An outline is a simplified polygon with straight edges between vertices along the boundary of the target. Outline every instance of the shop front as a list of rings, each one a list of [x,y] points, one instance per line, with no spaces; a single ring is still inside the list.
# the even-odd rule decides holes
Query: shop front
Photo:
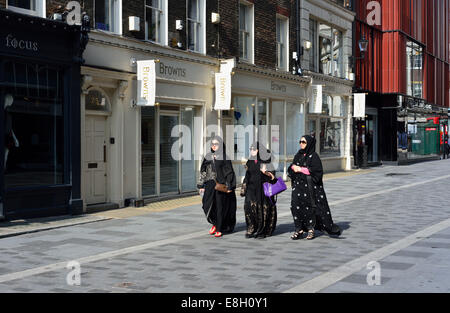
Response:
[[[399,165],[412,163],[420,161],[433,160],[439,160],[444,153],[445,149],[445,135],[448,134],[448,119],[446,110],[433,106],[422,101],[407,97],[406,96],[403,107],[397,110],[397,152]]]
[[[90,36],[90,42],[86,50],[86,66],[82,69],[84,76],[84,115],[85,143],[92,146],[83,148],[84,170],[83,179],[88,180],[83,196],[89,204],[114,204],[119,206],[138,205],[148,202],[195,192],[202,156],[204,152],[205,138],[204,134],[207,124],[218,124],[217,111],[213,111],[214,93],[214,73],[218,71],[219,63],[216,59],[206,56],[103,33],[99,31],[93,31]],[[154,60],[156,77],[155,98],[155,106],[142,106],[137,103],[138,96],[137,63],[146,60]],[[89,165],[101,170],[98,175],[88,174]],[[90,140],[91,135],[87,130],[96,130],[97,140]],[[99,104],[96,108],[87,109],[91,102]],[[97,157],[90,151],[97,151]],[[92,119],[100,121],[93,124]]]
[[[351,144],[352,106],[351,96],[352,92],[352,83],[332,78],[327,79],[314,73],[313,82],[313,86],[321,86],[319,90],[320,96],[312,96],[310,101],[306,124],[306,132],[317,139],[316,144],[316,152],[318,152],[322,160],[323,166],[325,171],[332,172],[351,169],[351,159],[350,148]],[[318,98],[322,105],[314,103]]]
[[[244,178],[245,172],[244,165],[249,156],[249,149],[252,142],[257,140],[271,150],[278,175],[282,176],[287,180],[287,167],[292,161],[299,148],[299,140],[305,133],[305,107],[310,79],[268,70],[256,69],[250,65],[238,64],[234,70],[236,74],[232,77],[232,102],[230,111],[221,111],[221,125],[224,130],[225,140],[228,144],[232,143],[233,165],[239,182]],[[231,130],[226,130],[227,126],[231,126]],[[228,138],[232,134],[233,138]]]
[[[0,138],[0,173],[0,217],[10,219],[81,213],[83,204],[80,195],[80,96],[78,91],[80,86],[80,65],[82,61],[80,43],[81,31],[80,27],[8,11],[0,10],[0,106],[4,109],[0,110],[0,118],[3,134]]]

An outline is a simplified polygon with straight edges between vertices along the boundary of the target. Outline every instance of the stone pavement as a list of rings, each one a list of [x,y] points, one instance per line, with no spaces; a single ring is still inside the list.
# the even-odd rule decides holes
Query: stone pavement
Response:
[[[0,239],[0,292],[228,292],[271,292],[302,291],[317,279],[324,277],[318,290],[308,289],[317,292],[409,292],[408,284],[416,284],[416,291],[433,292],[449,287],[444,283],[447,266],[450,227],[433,233],[428,238],[416,238],[415,243],[378,260],[381,266],[381,286],[367,286],[366,278],[369,271],[365,266],[350,266],[354,260],[361,260],[375,251],[380,251],[420,231],[450,219],[450,208],[447,204],[450,176],[450,161],[444,160],[401,167],[380,167],[360,175],[350,175],[331,177],[324,182],[334,221],[344,230],[339,240],[322,234],[312,241],[288,239],[294,229],[290,212],[290,190],[278,197],[278,225],[273,237],[261,240],[244,238],[245,228],[242,198],[238,199],[238,224],[234,233],[220,238],[215,238],[206,234],[209,228],[199,204],[192,204],[166,211],[133,212],[129,216]],[[69,286],[66,279],[72,268],[66,268],[69,261],[78,261],[81,265],[81,286]],[[334,282],[335,274],[344,272],[346,276]],[[103,212],[94,216],[107,218],[111,212]]]

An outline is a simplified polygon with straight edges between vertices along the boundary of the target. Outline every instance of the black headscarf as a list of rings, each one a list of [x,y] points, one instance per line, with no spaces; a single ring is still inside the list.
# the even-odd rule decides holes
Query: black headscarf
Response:
[[[322,182],[323,174],[323,169],[322,164],[320,158],[317,153],[315,153],[316,140],[314,137],[307,135],[301,136],[307,141],[307,145],[304,149],[300,149],[297,153],[294,158],[293,164],[304,167],[305,166],[308,168],[315,182],[320,183]]]
[[[271,163],[271,155],[270,150],[267,149],[257,141],[250,146],[251,150],[252,148],[256,148],[258,151],[256,158],[257,161],[263,163]],[[255,157],[251,155],[250,154],[249,160],[255,160]]]
[[[299,153],[303,154],[307,154],[305,155],[308,156],[315,152],[316,143],[316,139],[313,137],[309,135],[304,135],[306,136],[302,136],[302,138],[305,138],[307,142],[307,145],[305,149],[301,149],[300,148]]]
[[[206,157],[208,160],[212,160],[213,156],[217,157],[214,159],[219,160],[226,160],[226,148],[222,138],[220,136],[216,136],[211,139],[211,145],[213,141],[217,141],[219,142],[219,146],[217,150],[218,151],[214,151],[211,146],[210,153],[207,154]]]

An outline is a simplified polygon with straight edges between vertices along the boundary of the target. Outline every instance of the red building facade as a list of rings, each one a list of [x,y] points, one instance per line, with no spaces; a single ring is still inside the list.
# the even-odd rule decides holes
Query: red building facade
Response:
[[[378,155],[371,155],[374,161],[388,161],[409,162],[422,159],[438,158],[443,149],[425,129],[435,129],[439,138],[447,134],[447,110],[450,104],[450,65],[450,0],[381,0],[375,1],[359,0],[354,2],[354,8],[356,12],[356,21],[354,27],[354,52],[355,92],[367,92],[366,105],[367,109],[366,121],[355,123],[355,148],[364,151],[364,145],[374,145],[368,148]],[[367,51],[363,55],[358,47],[358,42],[363,38],[368,41]],[[425,127],[431,117],[440,117],[439,124],[434,127]],[[377,142],[362,140],[372,136],[377,137]],[[367,120],[371,120],[374,125],[368,125]]]

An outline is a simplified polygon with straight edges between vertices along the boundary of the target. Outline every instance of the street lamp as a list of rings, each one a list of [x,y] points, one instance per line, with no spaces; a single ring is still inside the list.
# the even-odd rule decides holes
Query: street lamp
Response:
[[[353,64],[355,60],[360,60],[365,59],[365,54],[367,51],[368,46],[369,42],[365,37],[364,34],[361,39],[358,41],[358,45],[361,55],[361,57],[357,57],[351,56],[349,57],[351,65],[352,64]]]

